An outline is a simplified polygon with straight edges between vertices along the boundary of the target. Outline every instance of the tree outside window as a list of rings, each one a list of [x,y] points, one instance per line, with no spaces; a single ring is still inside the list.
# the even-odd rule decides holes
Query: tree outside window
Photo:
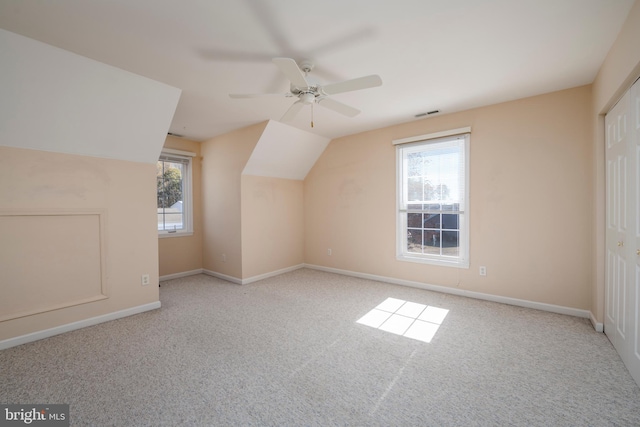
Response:
[[[398,241],[397,257],[402,260],[463,267],[468,267],[468,168],[468,134],[414,142],[398,145]]]

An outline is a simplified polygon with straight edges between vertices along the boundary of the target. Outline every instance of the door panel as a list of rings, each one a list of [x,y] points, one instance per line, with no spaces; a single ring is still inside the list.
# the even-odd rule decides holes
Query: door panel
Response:
[[[633,302],[631,318],[635,327],[633,327],[632,335],[633,333],[632,342],[632,356],[629,368],[630,371],[638,383],[640,384],[640,265],[636,264],[635,267],[636,272],[635,276],[632,302]]]
[[[606,131],[606,154],[607,176],[606,241],[608,258],[606,266],[605,299],[605,332],[624,361],[628,359],[629,347],[627,331],[628,327],[627,308],[628,300],[627,279],[628,275],[626,270],[628,265],[625,244],[628,231],[628,187],[627,182],[629,178],[628,167],[628,117],[630,96],[628,92],[606,116],[605,121]]]
[[[629,299],[627,319],[628,324],[629,350],[629,357],[627,363],[627,367],[636,381],[640,386],[640,81],[636,81],[630,91],[629,133],[630,149],[629,191],[631,195],[629,214],[632,223],[629,238],[628,252],[630,268]]]
[[[627,184],[629,177],[627,165],[627,158],[626,154],[618,155],[617,176],[617,184],[616,182],[618,196],[617,199],[618,206],[617,207],[618,218],[617,222],[618,226],[618,232],[625,234],[628,230],[627,215],[628,206],[627,199],[628,199]],[[623,234],[619,237],[623,240]]]
[[[605,332],[618,352],[636,382],[640,385],[640,139],[640,82],[634,85],[607,115],[605,119],[606,135],[606,229],[605,298]]]
[[[624,243],[626,228],[627,186],[625,181],[628,177],[627,168],[627,120],[629,97],[627,93],[605,117],[606,134],[606,163],[607,169],[606,198],[607,202],[606,211],[606,250],[607,254],[605,292],[605,321],[604,330],[616,349],[624,359],[625,340],[626,332],[624,304],[627,300],[624,287],[626,283]]]
[[[607,253],[606,274],[605,315],[605,322],[606,326],[605,331],[611,327],[615,322],[617,309],[616,311],[615,306],[616,296],[615,291],[616,275],[617,269],[615,269],[617,257],[612,251],[608,250]]]
[[[616,326],[619,337],[622,342],[626,341],[627,323],[627,312],[626,308],[628,303],[627,294],[628,294],[627,289],[626,271],[627,265],[623,257],[619,256],[617,258],[617,279],[615,285],[616,307],[615,312]]]

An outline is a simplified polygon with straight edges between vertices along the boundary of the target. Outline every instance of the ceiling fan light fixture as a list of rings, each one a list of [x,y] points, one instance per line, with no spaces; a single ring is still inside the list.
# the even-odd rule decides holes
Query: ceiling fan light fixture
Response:
[[[312,93],[306,92],[308,93],[302,93],[299,98],[302,103],[305,104],[311,104],[315,102],[315,97],[313,93]]]

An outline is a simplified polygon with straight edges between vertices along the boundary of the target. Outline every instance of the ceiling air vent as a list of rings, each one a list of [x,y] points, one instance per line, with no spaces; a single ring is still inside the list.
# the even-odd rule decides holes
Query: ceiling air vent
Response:
[[[433,110],[431,111],[417,114],[413,117],[417,118],[424,117],[428,115],[432,115],[440,112],[440,110]]]

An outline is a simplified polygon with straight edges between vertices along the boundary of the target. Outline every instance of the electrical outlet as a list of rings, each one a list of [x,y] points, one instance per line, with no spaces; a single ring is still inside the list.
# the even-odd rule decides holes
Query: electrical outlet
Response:
[[[226,256],[226,254],[222,254],[222,262],[226,262],[227,261]]]
[[[479,271],[480,276],[486,276],[487,274],[486,266],[480,266]]]
[[[144,287],[145,286],[150,284],[150,278],[149,274],[145,274],[141,276],[141,283]]]
[[[328,248],[330,249],[327,249],[327,255],[330,256],[332,255],[332,249]]]

